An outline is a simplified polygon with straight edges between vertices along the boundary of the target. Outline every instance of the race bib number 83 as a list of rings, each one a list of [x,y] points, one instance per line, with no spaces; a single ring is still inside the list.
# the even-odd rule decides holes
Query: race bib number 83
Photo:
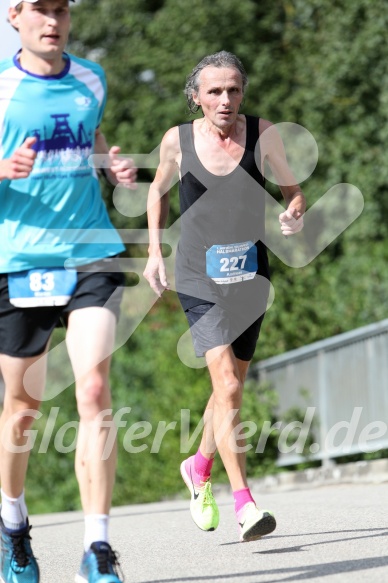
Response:
[[[8,275],[8,280],[9,300],[14,306],[23,308],[30,307],[57,306],[67,305],[76,287],[77,281],[77,272],[74,270],[67,270],[63,268],[40,268],[14,273]]]
[[[213,245],[206,253],[206,273],[216,284],[229,284],[243,281],[253,279],[257,272],[258,267],[257,254],[257,248],[253,242],[248,241],[241,243],[236,243],[224,245]]]

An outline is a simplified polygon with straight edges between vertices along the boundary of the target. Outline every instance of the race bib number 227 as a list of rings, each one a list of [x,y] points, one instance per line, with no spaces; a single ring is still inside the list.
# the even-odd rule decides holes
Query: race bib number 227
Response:
[[[257,254],[257,249],[254,243],[249,241],[245,242],[224,245],[213,245],[206,253],[206,271],[208,276],[217,284],[229,284],[243,281],[253,279],[257,272],[258,267]]]

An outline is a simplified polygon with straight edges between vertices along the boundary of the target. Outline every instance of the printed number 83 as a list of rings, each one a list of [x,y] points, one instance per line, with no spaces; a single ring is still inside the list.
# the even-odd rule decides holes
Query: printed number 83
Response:
[[[31,291],[36,292],[44,291],[48,292],[53,290],[55,285],[54,274],[50,272],[43,273],[35,272],[30,275],[30,287]]]

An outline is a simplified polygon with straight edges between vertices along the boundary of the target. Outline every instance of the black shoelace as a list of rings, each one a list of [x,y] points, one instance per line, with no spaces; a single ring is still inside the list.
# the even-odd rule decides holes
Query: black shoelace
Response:
[[[109,574],[113,571],[115,575],[119,577],[124,581],[124,577],[121,568],[120,564],[118,560],[119,556],[117,552],[113,551],[110,546],[101,550],[92,545],[92,549],[95,555],[97,560],[98,570],[100,574]]]
[[[19,569],[23,569],[30,563],[31,555],[27,541],[32,539],[29,533],[31,529],[31,525],[24,532],[15,534],[14,533],[10,534],[12,542],[12,559],[14,559],[16,564]],[[12,567],[15,572],[17,572],[14,567]]]

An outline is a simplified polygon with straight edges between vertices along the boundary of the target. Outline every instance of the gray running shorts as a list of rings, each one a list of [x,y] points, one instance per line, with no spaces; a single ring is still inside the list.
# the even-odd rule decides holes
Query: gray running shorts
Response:
[[[190,308],[184,311],[190,326],[196,357],[202,357],[210,349],[225,345],[231,345],[235,356],[239,359],[245,361],[250,361],[253,356],[259,336],[261,325],[264,318],[264,314],[247,326],[242,323],[238,315],[233,316],[218,306],[212,303],[205,303]]]

